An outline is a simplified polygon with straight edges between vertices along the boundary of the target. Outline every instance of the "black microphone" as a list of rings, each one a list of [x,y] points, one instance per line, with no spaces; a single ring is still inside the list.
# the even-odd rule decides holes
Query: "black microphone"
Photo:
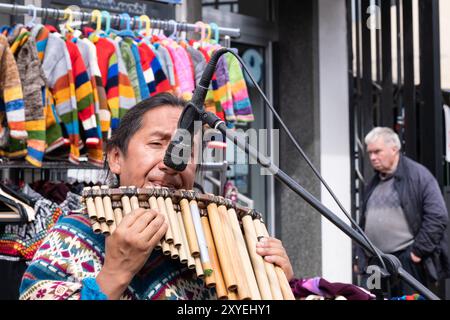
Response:
[[[207,93],[209,89],[209,85],[211,81],[219,59],[223,55],[230,50],[226,48],[221,48],[214,53],[206,67],[198,84],[193,93],[193,97],[192,98],[183,111],[178,122],[177,130],[166,151],[163,162],[168,167],[180,172],[185,170],[191,157],[191,151],[195,134],[194,129],[194,121],[199,120],[203,120],[201,116],[204,112],[204,104]]]

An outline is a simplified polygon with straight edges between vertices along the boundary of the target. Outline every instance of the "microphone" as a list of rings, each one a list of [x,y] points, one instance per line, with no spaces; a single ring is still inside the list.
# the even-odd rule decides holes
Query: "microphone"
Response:
[[[214,53],[206,67],[198,84],[195,89],[191,100],[184,109],[179,119],[177,129],[166,151],[163,162],[168,167],[180,172],[185,170],[191,157],[191,151],[195,134],[194,129],[194,121],[199,120],[203,120],[205,98],[209,89],[209,85],[211,81],[219,59],[225,53],[229,52],[229,49],[225,48],[221,48]]]

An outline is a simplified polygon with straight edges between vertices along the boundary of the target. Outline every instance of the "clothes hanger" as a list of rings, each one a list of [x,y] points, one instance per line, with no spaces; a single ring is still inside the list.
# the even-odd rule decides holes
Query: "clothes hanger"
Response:
[[[35,25],[35,21],[37,16],[37,7],[32,4],[31,4],[26,7],[31,8],[29,9],[33,10],[32,15],[32,20],[27,23],[26,26],[29,30],[30,29]]]
[[[205,24],[205,25],[207,32],[206,39],[205,39],[208,44],[211,40],[212,32],[212,26],[211,28],[210,24]]]
[[[3,223],[27,222],[28,220],[24,211],[23,207],[12,200],[1,195],[0,196],[0,224]]]
[[[133,29],[134,29],[133,34],[134,32],[134,37],[137,38],[141,36],[140,33],[141,28],[142,30],[142,21],[141,21],[139,16],[135,16],[132,18],[133,24],[132,30]]]
[[[176,34],[177,32],[177,22],[174,20],[169,20],[168,23],[172,25],[173,25],[173,30],[172,34],[169,35],[169,38],[175,41],[178,41],[178,38]]]
[[[93,42],[96,42],[98,39],[101,32],[102,16],[101,12],[98,10],[96,9],[91,12],[91,22],[95,22],[96,24],[96,28],[94,32],[93,32],[89,35],[89,39]]]
[[[131,29],[130,24],[131,18],[128,13],[123,13],[119,15],[125,20],[125,29],[120,31],[119,31],[118,35],[122,37],[129,37],[134,38],[135,36]]]
[[[102,20],[102,16],[100,11],[96,9],[91,12],[91,22],[94,22],[95,24],[95,30],[96,32],[100,32],[101,30]]]
[[[214,33],[214,39],[211,41],[214,41],[215,44],[219,44],[220,35],[219,34],[219,29],[217,24],[213,22],[209,24],[212,29],[213,29]]]
[[[145,38],[150,38],[151,36],[151,23],[150,18],[146,15],[141,15],[139,18],[141,22],[143,22],[145,25],[145,32],[144,34]]]
[[[187,22],[181,22],[180,29],[179,27],[180,31],[180,35],[181,41],[186,42],[187,42]]]
[[[75,30],[72,34],[74,41],[78,41],[77,40],[82,34],[81,30],[84,23],[85,17],[85,13],[84,11],[80,11],[81,15],[80,23],[79,27],[75,29]]]
[[[27,221],[25,222],[33,221],[35,217],[35,212],[33,208],[29,205],[25,203],[17,198],[7,193],[3,188],[4,187],[0,187],[0,201],[22,217],[24,219],[21,221]]]
[[[203,41],[205,37],[205,23],[201,21],[197,21],[195,24],[195,28],[194,31],[197,32],[198,32],[198,27],[200,27],[201,33],[201,39],[194,43],[195,47],[197,48],[201,46]]]
[[[34,203],[23,193],[19,191],[17,191],[5,184],[0,182],[0,188],[6,193],[20,201],[30,206],[34,206]]]
[[[111,28],[111,16],[109,12],[104,10],[101,12],[102,19],[105,18],[105,27],[104,32],[102,35],[102,36],[106,36],[111,34],[113,31]]]
[[[66,23],[63,30],[61,30],[64,36],[67,30],[69,33],[73,33],[74,31],[74,30],[71,25],[73,21],[73,14],[71,9],[70,8],[66,8],[64,11],[64,18],[62,19],[67,19]]]

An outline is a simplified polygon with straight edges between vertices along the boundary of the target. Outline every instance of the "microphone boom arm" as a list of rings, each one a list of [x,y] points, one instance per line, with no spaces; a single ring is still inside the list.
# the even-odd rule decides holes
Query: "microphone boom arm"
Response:
[[[189,107],[194,107],[199,119],[205,124],[220,131],[225,136],[252,158],[261,166],[269,170],[275,177],[278,180],[287,186],[338,228],[364,249],[374,255],[378,255],[376,251],[382,252],[377,248],[371,246],[365,238],[343,221],[309,192],[257,150],[246,141],[241,141],[236,133],[231,130],[227,130],[226,124],[214,113],[205,111],[203,106],[210,83],[220,56],[228,52],[235,54],[227,48],[221,48],[214,53],[211,58],[194,93],[191,101]],[[387,271],[391,274],[399,277],[429,300],[441,300],[434,293],[413,277],[408,272],[402,268],[400,261],[395,256],[388,254],[382,254],[382,257],[389,267]],[[167,166],[171,163],[168,151],[164,160]]]

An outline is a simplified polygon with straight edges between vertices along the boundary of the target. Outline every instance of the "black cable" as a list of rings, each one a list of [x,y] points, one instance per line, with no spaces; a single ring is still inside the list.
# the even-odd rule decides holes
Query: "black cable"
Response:
[[[241,64],[267,105],[278,121],[296,148],[318,178],[325,187],[339,207],[356,229],[362,236],[367,242],[374,252],[385,270],[388,270],[381,256],[379,251],[372,243],[364,232],[352,217],[350,216],[326,182],[312,163],[304,152],[283,121],[263,92],[256,81],[251,74],[241,57],[231,50],[228,50],[228,52],[234,55],[238,60]]]

